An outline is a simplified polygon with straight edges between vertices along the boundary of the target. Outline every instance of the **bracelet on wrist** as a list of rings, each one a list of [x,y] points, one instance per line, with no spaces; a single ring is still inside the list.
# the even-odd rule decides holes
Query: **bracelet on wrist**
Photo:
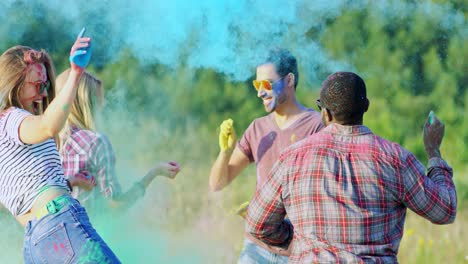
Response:
[[[72,186],[70,181],[67,179],[66,178],[66,182],[68,187],[71,193],[73,190],[73,186]]]

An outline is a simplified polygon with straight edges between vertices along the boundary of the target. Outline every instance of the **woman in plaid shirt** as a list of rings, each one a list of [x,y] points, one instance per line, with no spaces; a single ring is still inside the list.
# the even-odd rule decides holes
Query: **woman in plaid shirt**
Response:
[[[60,153],[65,177],[69,178],[75,175],[91,174],[96,178],[97,186],[91,192],[75,187],[72,194],[91,211],[95,210],[102,204],[97,201],[106,203],[105,208],[122,209],[127,209],[145,194],[146,189],[157,175],[162,175],[172,179],[176,176],[180,169],[178,162],[160,162],[154,167],[139,181],[134,184],[127,192],[123,193],[115,172],[115,155],[111,143],[105,135],[95,131],[95,124],[93,116],[96,106],[103,102],[103,95],[102,82],[85,71],[79,80],[76,99],[71,108],[71,112],[65,125],[60,134]],[[59,75],[57,79],[58,84],[64,82],[70,74],[70,68]]]

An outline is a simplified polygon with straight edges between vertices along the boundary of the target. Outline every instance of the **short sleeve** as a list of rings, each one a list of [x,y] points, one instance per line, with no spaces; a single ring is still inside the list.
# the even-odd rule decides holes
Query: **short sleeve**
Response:
[[[253,153],[251,145],[253,143],[251,143],[254,131],[253,126],[254,123],[251,123],[249,127],[247,128],[239,142],[237,143],[237,147],[249,158],[250,162],[253,162],[254,160]]]
[[[16,144],[20,145],[24,145],[24,143],[20,140],[19,131],[20,126],[23,121],[27,116],[31,115],[32,114],[27,111],[19,108],[12,108],[14,109],[8,111],[2,119],[1,127],[2,131],[7,138],[11,140]]]

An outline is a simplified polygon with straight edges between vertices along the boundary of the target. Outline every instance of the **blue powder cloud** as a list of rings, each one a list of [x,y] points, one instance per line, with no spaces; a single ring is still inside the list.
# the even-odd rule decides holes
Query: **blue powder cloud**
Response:
[[[422,3],[406,3],[400,0],[378,1],[356,1],[334,0],[319,1],[301,0],[203,0],[199,1],[179,0],[166,1],[158,0],[125,1],[121,0],[110,1],[90,0],[83,2],[50,0],[45,7],[66,17],[73,27],[68,30],[72,40],[83,25],[87,26],[89,34],[95,37],[97,46],[105,49],[105,59],[117,59],[123,48],[129,49],[144,64],[161,63],[173,68],[186,65],[192,68],[211,68],[223,73],[235,80],[244,80],[250,77],[258,61],[271,47],[283,46],[289,49],[298,57],[300,66],[307,74],[306,81],[314,80],[317,67],[331,71],[353,67],[343,62],[331,60],[325,49],[314,39],[306,36],[312,26],[318,33],[317,38],[325,27],[326,20],[337,17],[345,10],[362,8],[372,6],[374,16],[388,20],[409,17],[417,13],[427,14],[436,23],[446,28],[459,29],[462,34],[466,34],[465,20],[462,12],[453,9],[450,4]],[[7,17],[0,30],[0,35],[20,36],[27,25],[22,24],[21,17]],[[14,0],[5,0],[0,5],[0,15],[5,18],[8,14],[8,8],[14,4]]]

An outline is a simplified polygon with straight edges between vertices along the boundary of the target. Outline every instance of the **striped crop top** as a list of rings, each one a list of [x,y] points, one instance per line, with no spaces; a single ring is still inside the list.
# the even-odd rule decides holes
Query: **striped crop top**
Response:
[[[23,109],[12,107],[0,114],[0,201],[15,217],[27,213],[30,209],[43,188],[55,186],[68,189],[66,181],[64,177],[60,159],[56,145],[53,139],[49,139],[39,144],[26,144],[22,143],[19,137],[19,128],[22,121],[31,114]]]

